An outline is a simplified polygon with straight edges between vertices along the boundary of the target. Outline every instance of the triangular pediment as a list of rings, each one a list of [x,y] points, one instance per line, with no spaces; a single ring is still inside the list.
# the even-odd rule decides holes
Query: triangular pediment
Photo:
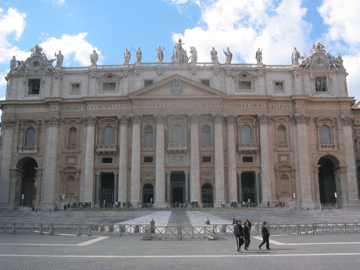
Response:
[[[129,98],[134,99],[149,99],[154,98],[158,99],[165,98],[165,99],[170,98],[179,99],[188,98],[221,98],[225,97],[225,93],[187,78],[180,75],[176,74],[163,80],[150,85],[129,94]]]

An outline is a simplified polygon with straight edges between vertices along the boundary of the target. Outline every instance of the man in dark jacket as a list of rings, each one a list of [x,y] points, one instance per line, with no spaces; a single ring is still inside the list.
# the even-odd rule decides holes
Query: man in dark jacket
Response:
[[[241,254],[241,247],[244,243],[244,235],[242,225],[242,221],[240,220],[238,220],[237,224],[234,229],[234,234],[236,238],[236,241],[237,245],[236,249],[238,253],[240,252]]]
[[[245,250],[248,250],[248,248],[250,244],[250,232],[251,226],[250,228],[249,223],[247,220],[244,225],[243,231],[244,233],[245,246]]]
[[[259,245],[259,249],[261,249],[261,246],[266,243],[266,246],[267,250],[270,250],[269,243],[269,238],[270,234],[268,229],[268,225],[266,221],[263,222],[262,230],[262,234],[263,242]]]

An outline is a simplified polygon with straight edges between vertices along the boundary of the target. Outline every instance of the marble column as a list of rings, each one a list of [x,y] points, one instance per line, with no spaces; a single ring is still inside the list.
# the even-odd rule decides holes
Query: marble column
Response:
[[[141,122],[141,115],[132,115],[131,118],[133,127],[132,134],[132,148],[131,171],[131,202],[133,207],[135,208],[139,207],[140,197],[140,147],[141,143],[140,138],[141,138],[140,134],[141,134],[140,126]]]
[[[101,174],[100,172],[96,172],[95,175],[96,182],[95,187],[95,205],[98,205],[100,208],[100,198],[101,182]]]
[[[261,203],[261,198],[260,193],[261,195],[260,182],[260,172],[261,171],[257,170],[254,172],[255,176],[255,181],[256,197],[256,201],[258,204]]]
[[[165,206],[165,161],[164,157],[165,153],[165,138],[164,127],[165,115],[155,115],[156,123],[156,177],[155,188],[156,190],[155,207],[160,208],[166,207]]]
[[[169,205],[171,204],[171,189],[170,191],[171,185],[171,171],[166,171],[166,178],[167,176],[166,183],[166,198],[167,198],[166,200]]]
[[[94,203],[94,198],[93,194],[94,186],[94,163],[95,141],[95,122],[96,120],[94,116],[89,116],[84,119],[85,120],[86,130],[85,156],[85,163],[84,196],[84,201],[87,202],[92,202],[93,205]]]
[[[21,198],[21,193],[22,180],[24,171],[20,170],[16,168],[17,169],[10,169],[10,188],[9,192],[10,198],[9,203],[10,201],[10,206],[14,206],[22,204],[21,203],[20,196]]]
[[[358,196],[358,190],[356,170],[355,157],[354,151],[353,136],[352,126],[353,120],[353,116],[347,115],[341,115],[340,118],[342,125],[344,145],[345,159],[347,167],[346,173],[347,191],[347,201],[343,201],[345,206],[359,206],[360,204]]]
[[[308,142],[307,125],[309,121],[310,117],[305,114],[296,114],[291,118],[296,124],[296,130],[298,146],[299,163],[300,177],[299,181],[301,182],[301,205],[304,209],[308,208],[312,209],[316,206],[312,197],[312,189],[313,189],[311,181],[310,172]]]
[[[185,171],[185,203],[189,203],[189,171]]]
[[[229,115],[227,118],[227,152],[228,174],[228,185],[229,199],[229,203],[236,202],[237,202],[237,185],[236,164],[236,156],[235,149],[236,151],[235,136],[234,125],[236,118],[234,115]]]
[[[241,179],[242,171],[237,171],[238,183],[238,202],[241,203],[242,203],[243,200],[242,195],[242,190]]]
[[[268,201],[271,200],[270,169],[269,162],[270,154],[269,156],[268,126],[272,121],[272,116],[268,114],[264,115],[258,115],[258,117],[260,125],[260,146],[261,168],[261,174],[262,196],[262,203],[266,205]]]
[[[112,173],[114,174],[114,202],[118,202],[118,186],[119,180],[118,182],[119,177],[119,173],[117,172]]]
[[[215,207],[221,207],[221,205],[225,200],[224,176],[224,151],[223,147],[224,143],[223,138],[223,120],[224,116],[220,114],[215,114],[213,115],[215,127],[215,195],[216,199],[215,203]]]
[[[41,193],[41,188],[43,184],[42,183],[43,173],[43,169],[39,168],[37,168],[36,171],[37,182],[36,199],[36,206],[39,206],[42,200]]]
[[[9,206],[10,192],[10,170],[12,155],[13,137],[14,135],[15,119],[3,119],[2,122],[2,155],[0,183],[0,207],[5,207]]]
[[[55,187],[56,179],[58,175],[57,163],[57,159],[58,153],[57,154],[58,132],[58,128],[60,121],[59,117],[56,116],[46,117],[45,123],[47,128],[47,132],[45,154],[45,159],[44,163],[46,166],[44,169],[44,173],[43,178],[44,176],[45,181],[43,181],[42,193],[43,201],[41,202],[42,206],[41,207],[47,210],[53,210],[54,206],[55,199]]]
[[[189,116],[191,124],[191,153],[190,176],[190,201],[193,202],[198,202],[200,205],[201,201],[200,178],[200,169],[199,142],[199,130],[198,126],[199,118],[200,116],[197,114],[193,114]]]
[[[128,186],[127,188],[128,178],[128,128],[129,116],[121,116],[120,119],[120,132],[119,145],[120,149],[119,154],[119,174],[118,197],[118,201],[122,202],[128,202],[127,193]]]

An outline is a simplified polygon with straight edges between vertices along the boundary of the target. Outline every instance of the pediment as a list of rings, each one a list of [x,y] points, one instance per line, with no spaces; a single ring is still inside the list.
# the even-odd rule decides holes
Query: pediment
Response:
[[[134,92],[129,94],[129,98],[134,99],[148,99],[154,98],[158,99],[165,98],[179,99],[188,98],[221,98],[225,97],[225,93],[182,76],[177,74],[176,74],[161,81],[145,87]]]

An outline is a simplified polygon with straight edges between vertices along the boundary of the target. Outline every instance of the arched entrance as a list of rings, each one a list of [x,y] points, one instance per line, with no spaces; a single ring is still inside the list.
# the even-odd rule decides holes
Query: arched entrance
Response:
[[[207,183],[202,186],[202,202],[206,204],[212,204],[213,202],[213,186],[209,183]]]
[[[154,201],[154,189],[153,185],[148,183],[143,186],[143,203],[153,203]]]
[[[337,192],[338,198],[341,195],[339,191],[337,191],[337,183],[341,180],[336,178],[336,173],[338,162],[335,157],[329,156],[325,156],[319,159],[318,165],[320,165],[318,174],[319,180],[320,203],[325,204],[335,204],[336,202],[335,192]],[[339,182],[339,186],[341,186]]]
[[[26,206],[35,206],[36,204],[37,185],[36,170],[38,164],[35,159],[28,157],[23,159],[18,162],[17,168],[21,170],[22,174],[21,183],[15,183],[16,189],[17,189],[20,190],[20,197],[19,204]],[[18,192],[17,190],[14,192]]]

